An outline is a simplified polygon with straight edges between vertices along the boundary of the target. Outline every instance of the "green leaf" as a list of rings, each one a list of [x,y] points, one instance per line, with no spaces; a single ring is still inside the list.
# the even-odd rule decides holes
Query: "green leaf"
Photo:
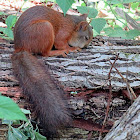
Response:
[[[8,140],[17,140],[13,133],[9,130],[8,131]]]
[[[13,33],[13,31],[11,29],[7,28],[5,28],[4,33],[6,35],[10,38],[13,39],[14,38]]]
[[[7,28],[11,29],[15,24],[17,20],[17,16],[11,15],[9,15],[6,20],[6,22]]]
[[[39,133],[37,132],[35,132],[35,139],[38,140],[46,140],[46,137],[45,137]]]
[[[117,4],[112,5],[113,8],[117,8],[116,7],[120,8],[124,8],[124,5],[121,3]],[[112,9],[113,11],[112,12],[116,13],[114,9]]]
[[[8,38],[13,40],[14,36],[13,38],[13,31],[11,29],[7,28],[0,27],[0,31],[4,33],[6,35],[4,36],[4,34],[2,38],[4,38],[5,36],[5,38],[9,37]],[[1,35],[2,35],[2,34],[1,33]],[[6,37],[6,36],[7,36],[7,37]]]
[[[113,37],[117,37],[126,38],[126,31],[124,31],[121,27],[117,27],[113,29],[115,30],[107,36]]]
[[[21,111],[25,114],[31,114],[30,110],[28,110],[21,108]]]
[[[6,13],[2,12],[0,12],[0,15],[8,15]]]
[[[13,132],[13,135],[19,140],[27,140],[29,138],[27,137],[17,128],[11,127]]]
[[[5,28],[1,27],[0,26],[0,31],[3,32],[5,31]]]
[[[140,21],[140,18],[139,18],[137,19],[136,20],[136,21]]]
[[[9,120],[7,120],[3,119],[2,122],[2,124],[12,125],[13,123],[13,121]]]
[[[102,18],[95,18],[97,19],[93,19],[91,22],[92,27],[93,25],[94,30],[98,31],[96,32],[100,34],[101,31],[104,27],[106,23],[106,20]]]
[[[131,7],[134,11],[139,5],[139,2],[135,2],[137,3],[133,3],[132,2]]]
[[[113,28],[109,27],[108,28],[104,28],[105,33],[108,35],[114,32]]]
[[[10,37],[6,37],[6,36],[0,34],[0,37],[7,40],[11,40],[11,38]]]
[[[77,10],[82,14],[88,14],[88,17],[91,18],[95,18],[97,16],[98,12],[95,8],[88,7],[84,6],[77,6]]]
[[[15,120],[14,122],[13,120],[13,125],[21,125],[21,121],[19,120]]]
[[[134,39],[134,37],[136,37],[140,35],[140,31],[135,29],[133,30],[129,30],[131,31],[126,32],[126,39]]]
[[[136,37],[140,35],[140,31],[133,29],[135,30],[131,30],[127,32],[128,31],[124,31],[121,27],[118,27],[114,28],[114,29],[111,33],[110,31],[108,35],[108,33],[104,28],[104,30],[108,36],[113,37],[120,37],[124,39],[134,39],[134,37]]]
[[[108,0],[107,3],[110,4],[117,4],[122,3],[120,1],[116,0]]]
[[[86,6],[86,4],[84,2],[80,5],[82,6]]]
[[[33,131],[33,126],[29,126],[29,122],[28,121],[24,124],[23,124],[19,127],[17,128],[21,130],[21,132],[25,134],[27,138],[28,137],[29,138],[30,136],[31,139],[35,139],[34,132],[33,134],[34,129]],[[30,123],[30,125],[31,125],[31,124]],[[34,137],[33,138],[33,136],[34,136]]]
[[[20,125],[20,123],[21,125],[20,120],[14,120],[14,121],[3,119],[2,122],[2,124],[13,125]]]
[[[74,2],[74,0],[56,0],[57,4],[59,5],[62,10],[64,14],[65,17],[66,13],[71,6]]]
[[[116,4],[125,3],[138,2],[140,0],[107,0],[108,4]]]
[[[21,110],[16,103],[15,104],[13,100],[9,98],[4,96],[0,96],[0,117],[1,119],[14,120],[22,120],[27,121],[26,117],[25,116],[22,112]]]
[[[97,37],[96,36],[101,34],[97,33],[97,31],[93,29],[93,34],[94,32],[93,37]]]

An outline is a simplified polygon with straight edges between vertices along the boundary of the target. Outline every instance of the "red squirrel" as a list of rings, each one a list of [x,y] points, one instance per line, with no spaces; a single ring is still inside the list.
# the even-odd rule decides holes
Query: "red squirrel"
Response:
[[[69,126],[71,122],[71,116],[67,107],[67,103],[64,97],[64,90],[58,86],[53,77],[51,77],[48,68],[44,65],[34,56],[31,54],[39,54],[43,56],[56,56],[60,55],[65,56],[67,53],[76,51],[81,49],[89,44],[93,36],[92,28],[86,21],[87,15],[84,14],[80,16],[72,15],[66,15],[64,18],[63,14],[45,6],[34,6],[25,11],[19,18],[17,22],[14,29],[14,41],[15,47],[14,45],[15,50],[12,56],[12,62],[14,73],[17,78],[22,89],[24,94],[32,101],[33,105],[41,124],[47,133],[47,137],[53,137],[57,132],[57,130],[64,126]],[[55,48],[55,50],[52,50],[53,45]]]

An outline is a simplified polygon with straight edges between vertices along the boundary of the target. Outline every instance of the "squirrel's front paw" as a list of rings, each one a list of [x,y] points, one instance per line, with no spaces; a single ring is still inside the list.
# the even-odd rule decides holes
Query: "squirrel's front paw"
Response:
[[[67,55],[69,52],[69,50],[65,49],[67,50],[63,50],[61,55],[64,57],[67,57]]]
[[[69,52],[76,52],[81,51],[81,48],[77,47],[70,47],[68,48]]]

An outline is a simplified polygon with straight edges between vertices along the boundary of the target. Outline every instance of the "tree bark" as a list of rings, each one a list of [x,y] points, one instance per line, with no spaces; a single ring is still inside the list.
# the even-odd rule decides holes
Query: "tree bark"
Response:
[[[98,89],[96,88],[108,89],[109,82],[108,78],[108,74],[110,70],[111,66],[110,60],[112,63],[115,59],[117,54],[119,53],[119,57],[114,66],[115,66],[122,75],[128,82],[132,88],[139,88],[140,86],[140,46],[91,46],[86,49],[84,49],[80,52],[76,53],[70,53],[66,58],[60,57],[51,57],[47,58],[43,57],[40,57],[41,61],[43,59],[45,63],[49,65],[50,66],[50,70],[52,74],[57,75],[59,81],[66,87],[78,88],[85,87],[89,89]],[[11,58],[10,58],[13,51],[13,46],[8,44],[8,45],[3,44],[0,50],[0,85],[1,87],[5,86],[9,86],[18,85],[18,83],[14,78],[12,73],[11,62]],[[118,91],[127,88],[127,84],[113,67],[112,71],[111,76],[112,87],[113,91]]]
[[[139,140],[140,138],[140,95],[135,101],[129,108],[125,114],[124,112],[124,115],[117,121],[115,123],[113,127],[110,131],[105,137],[103,140]]]

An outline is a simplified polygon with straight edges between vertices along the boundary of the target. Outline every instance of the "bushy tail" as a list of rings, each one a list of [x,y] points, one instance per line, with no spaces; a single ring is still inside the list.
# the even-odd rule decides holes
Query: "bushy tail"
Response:
[[[43,127],[46,131],[47,132],[47,136],[53,135],[57,133],[57,130],[64,126],[68,125],[71,119],[68,111],[66,102],[64,99],[64,91],[54,82],[54,78],[51,77],[49,72],[47,68],[35,57],[29,53],[24,51],[22,52],[14,53],[12,57],[12,62],[14,73],[16,77],[19,82],[21,88],[22,86],[23,94],[24,94],[29,97],[29,98],[32,102],[36,112],[37,112],[37,116],[38,116]]]

